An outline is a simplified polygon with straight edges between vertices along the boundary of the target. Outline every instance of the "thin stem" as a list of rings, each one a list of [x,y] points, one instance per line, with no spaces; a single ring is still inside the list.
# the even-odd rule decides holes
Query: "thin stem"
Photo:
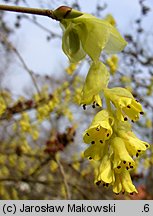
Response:
[[[17,56],[20,61],[22,64],[25,70],[27,71],[31,78],[36,90],[39,95],[40,95],[40,93],[37,83],[35,79],[34,74],[32,71],[32,70],[29,69],[24,60],[18,51],[11,43],[7,41],[5,37],[3,35],[1,36],[3,40],[3,43],[4,41],[6,45],[11,49],[12,49]]]
[[[66,199],[70,200],[71,198],[71,196],[68,183],[66,178],[64,168],[61,163],[57,158],[56,160],[57,164],[58,164],[61,175],[62,175],[65,188],[66,195]]]
[[[31,14],[39,15],[44,16],[51,17],[49,18],[55,19],[57,18],[53,15],[53,11],[48,9],[44,9],[32,8],[22,7],[18,6],[4,5],[0,5],[0,10],[2,10],[16,12]]]
[[[111,112],[112,112],[110,101],[109,99],[105,97],[106,105],[108,111]]]
[[[33,17],[31,17],[27,15],[21,15],[23,16],[21,17],[26,19],[32,23],[36,25],[40,28],[45,31],[51,35],[51,37],[56,37],[61,38],[61,35],[56,34],[58,33],[54,33],[49,29],[47,28],[43,25],[38,22],[35,18],[36,18],[34,14]]]
[[[24,68],[29,74],[35,87],[35,89],[36,89],[38,94],[40,95],[40,93],[39,88],[35,79],[34,76],[33,72],[28,68],[24,60],[16,48],[12,46],[12,48],[18,57],[22,64]]]
[[[40,163],[32,173],[30,173],[30,177],[33,177],[39,170],[40,172],[41,167],[42,168],[49,163],[52,159],[52,157],[50,156],[48,157]]]
[[[50,185],[52,183],[54,182],[49,181],[45,180],[47,181],[43,181],[35,179],[21,178],[22,179],[18,178],[20,179],[14,178],[0,178],[0,182],[8,182],[6,181],[11,182],[24,182],[36,184],[36,183],[44,185]],[[57,181],[54,183],[59,183],[61,182],[57,182]]]

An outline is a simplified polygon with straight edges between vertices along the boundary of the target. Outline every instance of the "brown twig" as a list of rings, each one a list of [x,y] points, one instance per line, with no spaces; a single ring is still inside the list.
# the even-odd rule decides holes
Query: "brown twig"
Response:
[[[16,55],[20,61],[23,66],[23,68],[27,71],[31,78],[36,90],[39,95],[40,93],[36,80],[35,80],[33,71],[30,69],[28,67],[23,58],[17,49],[8,41],[7,40],[4,35],[0,35],[2,39],[2,41],[6,44],[8,48],[12,50]]]
[[[54,33],[49,29],[47,28],[36,20],[36,16],[34,14],[33,17],[31,17],[27,15],[22,15],[22,18],[24,18],[28,20],[30,22],[34,24],[46,32],[50,34],[51,37],[57,38],[61,38],[61,35],[56,33]]]
[[[66,199],[70,200],[71,198],[71,196],[68,183],[66,178],[64,169],[60,161],[58,160],[56,160],[57,163],[59,167],[59,169],[63,178],[63,180],[65,188],[66,195]]]
[[[36,184],[36,183],[44,185],[50,185],[51,183],[51,181],[43,181],[36,179],[20,178],[22,179],[10,178],[0,178],[0,182],[23,182]],[[55,183],[58,184],[56,183],[60,183],[56,181]]]
[[[24,7],[16,6],[4,5],[0,5],[0,10],[15,12],[25,13],[29,14],[33,14],[37,15],[46,16],[56,20],[56,18],[53,14],[53,11],[48,9],[44,9],[32,8]]]

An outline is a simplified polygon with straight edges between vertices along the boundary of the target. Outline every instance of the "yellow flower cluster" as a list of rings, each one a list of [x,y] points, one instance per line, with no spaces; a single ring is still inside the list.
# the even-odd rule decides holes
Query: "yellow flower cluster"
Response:
[[[102,107],[102,103],[101,96],[105,99],[106,108],[97,113],[88,129],[84,131],[83,138],[84,142],[90,145],[84,152],[84,156],[91,160],[98,161],[99,165],[95,181],[98,185],[102,183],[107,187],[111,184],[115,193],[125,192],[132,193],[137,191],[131,180],[130,172],[135,166],[135,159],[139,157],[139,155],[145,152],[149,146],[149,144],[143,141],[139,140],[131,130],[131,125],[128,121],[129,118],[133,123],[139,119],[140,114],[143,115],[142,105],[137,101],[136,101],[130,91],[124,88],[119,87],[111,88],[113,89],[108,88],[109,79],[111,73],[114,74],[118,67],[118,58],[114,55],[106,60],[106,64],[110,69],[110,74],[107,68],[104,63],[100,61],[101,52],[104,51],[108,54],[115,54],[123,50],[127,44],[116,28],[116,23],[112,16],[108,15],[104,20],[99,19],[91,15],[77,11],[68,9],[65,7],[61,7],[55,10],[55,16],[59,18],[63,30],[62,47],[64,52],[67,56],[71,63],[75,64],[84,59],[87,54],[90,57],[91,61],[90,67],[83,86],[80,103],[85,110],[87,105],[92,104],[93,108],[97,107]]]
[[[54,90],[53,90],[52,94],[49,94],[48,89],[46,88],[43,89],[40,95],[39,94],[35,95],[35,101],[37,105],[36,114],[37,121],[41,123],[43,121],[49,118],[51,113],[56,109],[56,112],[58,115],[63,114],[69,118],[70,119],[72,119],[72,114],[68,108],[67,110],[67,105],[71,99],[72,96],[69,87],[69,83],[66,81],[62,83],[61,86]],[[62,102],[63,100],[63,104]],[[60,107],[59,105],[60,103]]]
[[[7,91],[4,90],[0,92],[0,118],[6,110],[7,109],[7,105],[11,103],[12,100],[11,97],[10,93]]]
[[[107,58],[106,63],[108,65],[110,73],[113,75],[114,75],[118,68],[118,57],[115,55],[113,55],[109,58]]]
[[[59,95],[56,89],[51,96],[48,91],[48,86],[44,86],[39,94],[35,94],[34,96],[34,100],[37,105],[36,113],[36,117],[38,121],[38,122],[42,123],[41,122],[48,118],[50,114],[59,103],[60,99],[59,101]]]
[[[6,108],[6,104],[3,98],[1,96],[0,98],[0,116],[4,113],[7,107]]]
[[[149,143],[139,140],[136,136],[131,130],[131,126],[129,122],[125,121],[121,121],[117,119],[113,113],[108,112],[108,110],[103,110],[98,112],[94,118],[89,128],[84,132],[83,137],[84,142],[91,145],[84,151],[84,156],[91,160],[99,161],[99,165],[96,177],[94,182],[98,185],[102,183],[107,187],[112,184],[113,188],[113,191],[117,194],[121,192],[127,192],[129,193],[138,192],[132,182],[130,175],[130,171],[135,168],[135,159],[137,158],[149,148]]]
[[[77,64],[75,63],[70,63],[70,65],[65,69],[67,70],[65,70],[68,75],[72,75],[75,70],[76,70],[77,66]]]
[[[32,125],[32,123],[30,121],[30,116],[27,114],[29,113],[23,112],[19,121],[20,130],[21,134],[22,132],[24,136],[25,133],[29,133],[33,139],[33,140],[37,140],[39,137],[39,132],[36,125]]]

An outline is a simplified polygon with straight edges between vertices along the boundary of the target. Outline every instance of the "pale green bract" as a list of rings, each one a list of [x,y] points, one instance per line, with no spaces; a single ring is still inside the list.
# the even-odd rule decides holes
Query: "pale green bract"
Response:
[[[84,104],[88,105],[89,104],[96,103],[100,106],[102,106],[101,100],[99,94],[102,90],[103,89],[107,87],[109,80],[110,75],[106,68],[106,67],[102,62],[98,61],[97,62],[93,62],[92,65],[91,65],[85,81],[82,92],[81,100],[80,104]]]
[[[67,29],[64,33],[62,41],[62,48],[64,52],[67,56],[69,58],[70,62],[74,63],[78,62],[83,59],[86,55],[86,54],[83,49],[78,35],[74,28],[72,27],[73,25],[71,22],[67,28]]]
[[[90,57],[93,61],[97,61],[99,58],[102,50],[106,50],[104,51],[109,54],[113,54],[119,52],[124,49],[127,43],[120,34],[117,29],[107,22],[107,21],[99,19],[91,15],[87,14],[84,14],[76,18],[70,19],[63,19],[62,18],[61,23],[64,28],[64,32],[62,40],[62,47],[64,52],[67,56],[71,62],[77,62],[81,60],[85,57],[86,54],[90,56]]]

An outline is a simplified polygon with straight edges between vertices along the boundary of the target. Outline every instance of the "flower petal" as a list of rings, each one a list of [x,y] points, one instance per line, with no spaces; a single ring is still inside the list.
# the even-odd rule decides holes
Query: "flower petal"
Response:
[[[106,183],[110,183],[109,184],[113,182],[114,180],[114,172],[112,168],[111,160],[109,158],[108,154],[105,154],[102,159],[101,162],[100,166],[99,167],[99,173],[97,179],[97,181],[102,181]]]
[[[128,170],[129,168],[129,163],[133,165],[134,165],[134,161],[130,155],[129,154],[125,146],[125,144],[123,140],[124,139],[118,138],[120,137],[116,137],[111,140],[111,144],[113,148],[114,152],[113,164],[113,168],[122,167],[120,166],[124,167],[123,166],[127,167]]]
[[[130,131],[126,132],[122,130],[118,132],[119,136],[123,138],[126,148],[130,155],[135,156],[137,156],[145,151],[146,151],[147,147],[148,149],[150,145],[148,143],[141,140],[136,137],[134,133]]]
[[[104,89],[104,91],[105,97],[112,101],[112,102],[118,110],[118,112],[117,114],[120,120],[124,120],[124,118],[120,116],[123,115],[124,117],[124,115],[128,116],[131,120],[136,121],[139,119],[139,114],[143,114],[143,112],[142,107],[140,103],[136,101],[135,100],[133,96],[127,89],[118,87],[114,87],[116,88],[108,89]]]
[[[113,123],[114,119],[109,114],[106,110],[101,110],[103,111],[98,112],[94,118],[89,128],[84,132],[83,137],[84,142],[88,144],[93,142],[97,144],[102,144],[111,137],[112,133],[113,133],[112,128]]]
[[[131,177],[129,173],[130,172],[125,169],[122,173],[121,176],[122,174],[121,181],[122,185],[125,191],[129,193],[133,193],[134,192],[138,193],[135,187],[132,182]]]
[[[92,145],[90,145],[84,152],[84,157],[91,159],[98,160],[100,160],[101,159],[103,155],[104,145],[94,144]]]
[[[121,192],[122,190],[122,185],[120,179],[120,174],[115,174],[115,181],[113,185],[113,192],[117,194]]]

